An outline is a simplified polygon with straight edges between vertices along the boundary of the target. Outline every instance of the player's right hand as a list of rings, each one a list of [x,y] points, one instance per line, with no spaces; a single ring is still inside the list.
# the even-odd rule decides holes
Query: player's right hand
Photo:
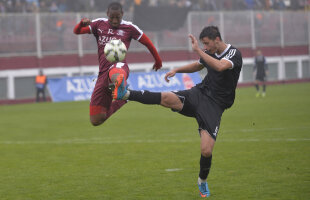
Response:
[[[199,46],[197,39],[191,34],[189,36],[190,40],[191,38],[192,47],[193,51],[198,51],[200,49]]]
[[[91,22],[90,19],[86,18],[83,18],[80,23],[81,23],[82,26],[86,26],[90,25]]]
[[[175,76],[176,72],[175,70],[170,70],[172,71],[167,72],[165,76],[165,81],[167,82],[171,81],[168,79],[172,77]]]
[[[158,70],[162,67],[162,61],[160,60],[161,61],[156,61],[154,65],[153,66],[153,70],[157,71]]]

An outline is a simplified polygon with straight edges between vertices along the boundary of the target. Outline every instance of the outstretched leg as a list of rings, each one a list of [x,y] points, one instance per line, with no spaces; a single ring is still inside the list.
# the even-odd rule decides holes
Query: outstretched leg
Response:
[[[128,90],[122,98],[122,99],[126,99],[139,102],[145,104],[155,104],[159,105],[179,111],[183,108],[183,104],[177,95],[171,92],[150,92],[146,90],[137,91],[133,90]]]

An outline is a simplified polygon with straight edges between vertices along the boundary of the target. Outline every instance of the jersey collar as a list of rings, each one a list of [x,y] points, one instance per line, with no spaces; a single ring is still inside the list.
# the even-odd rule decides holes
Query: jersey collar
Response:
[[[231,44],[227,44],[227,46],[225,50],[219,55],[216,53],[215,54],[218,58],[222,57],[228,50],[231,46]]]

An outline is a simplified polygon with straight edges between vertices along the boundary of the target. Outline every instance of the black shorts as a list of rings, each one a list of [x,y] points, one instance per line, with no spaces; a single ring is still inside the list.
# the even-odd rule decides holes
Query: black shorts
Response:
[[[174,93],[179,96],[180,99],[183,103],[183,107],[181,111],[178,112],[181,114],[190,117],[194,117],[198,123],[199,130],[206,130],[215,141],[216,139],[219,128],[222,114],[225,111],[217,103],[208,96],[202,93],[200,89],[196,87],[194,87],[189,90],[186,90],[175,92]]]
[[[265,74],[261,73],[260,73],[256,75],[256,80],[260,81],[264,82],[262,81],[265,81],[266,77]]]

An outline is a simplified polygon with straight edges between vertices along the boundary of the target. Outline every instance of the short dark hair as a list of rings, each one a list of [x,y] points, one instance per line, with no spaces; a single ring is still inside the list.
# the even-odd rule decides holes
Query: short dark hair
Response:
[[[122,5],[118,2],[113,2],[109,4],[107,11],[111,10],[109,9],[113,10],[122,11],[120,12],[124,11],[122,9]]]
[[[201,32],[199,38],[200,40],[204,38],[204,37],[208,37],[209,39],[214,40],[217,38],[215,37],[219,37],[222,41],[221,35],[217,26],[207,26],[209,27],[205,27]]]

